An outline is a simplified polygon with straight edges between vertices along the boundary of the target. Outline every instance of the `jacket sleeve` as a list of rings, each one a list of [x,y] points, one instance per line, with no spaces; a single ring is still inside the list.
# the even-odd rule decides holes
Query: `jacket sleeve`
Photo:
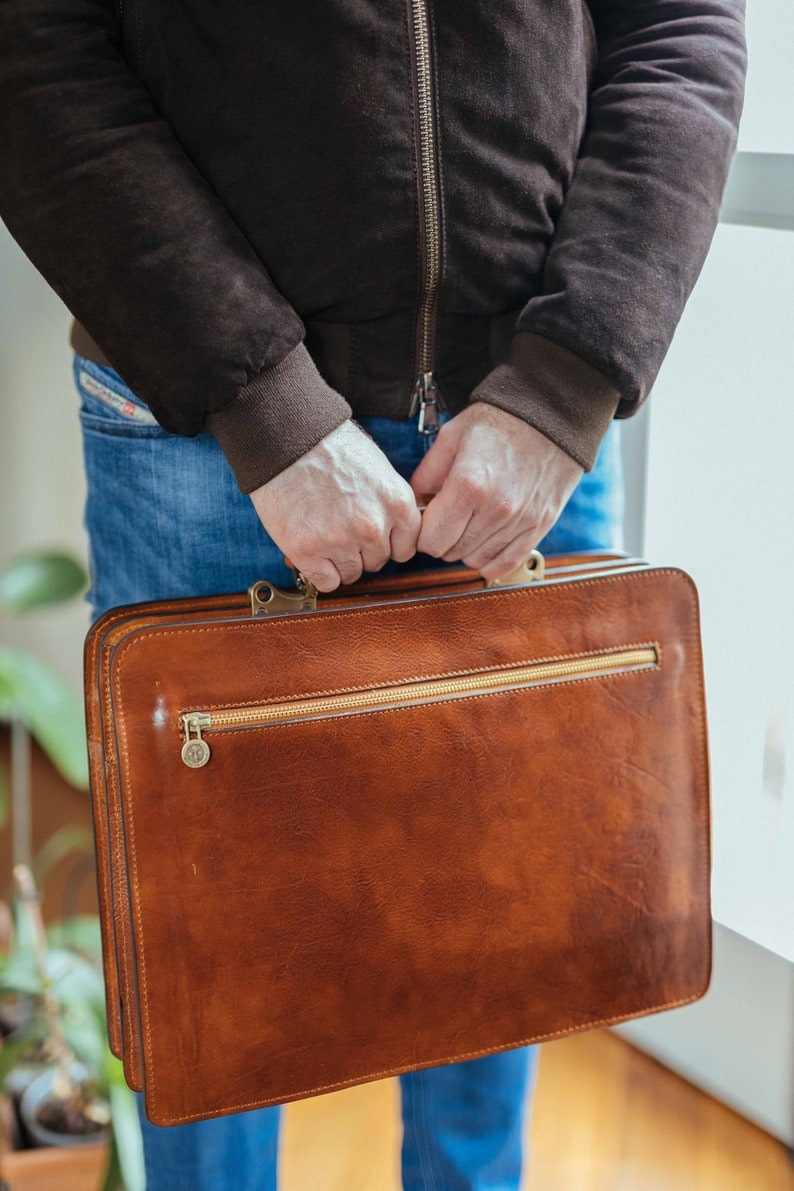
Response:
[[[303,343],[305,328],[297,313],[278,291],[241,230],[190,161],[138,77],[125,65],[112,0],[0,0],[0,214],[19,245],[166,430],[190,436],[209,428],[218,437],[243,491],[249,491],[288,466],[351,415],[350,406],[321,377]]]
[[[527,420],[589,470],[612,417],[631,416],[646,397],[666,353],[686,301],[703,265],[718,220],[719,208],[737,136],[746,69],[743,0],[589,0],[599,46],[586,127],[578,161],[547,256],[542,291],[519,312],[508,356],[473,391],[472,400],[485,400]]]

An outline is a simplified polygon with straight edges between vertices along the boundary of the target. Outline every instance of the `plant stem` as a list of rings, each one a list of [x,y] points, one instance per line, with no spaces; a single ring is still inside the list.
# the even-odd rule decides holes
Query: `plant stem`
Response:
[[[15,714],[11,717],[11,778],[13,818],[13,859],[14,865],[30,866],[32,859],[31,754],[30,734],[25,723],[21,717]]]
[[[56,1065],[61,1088],[68,1089],[68,1097],[78,1093],[68,1069],[74,1057],[73,1052],[64,1039],[61,1028],[59,1007],[52,993],[46,964],[47,944],[38,891],[29,868],[21,864],[16,864],[13,871],[14,880],[21,903],[27,913],[33,934],[37,968],[42,985],[42,997],[48,1033],[49,1048]]]

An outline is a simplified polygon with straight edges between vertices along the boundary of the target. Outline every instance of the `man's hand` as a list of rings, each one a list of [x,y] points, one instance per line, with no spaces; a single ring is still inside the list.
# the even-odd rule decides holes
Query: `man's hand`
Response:
[[[433,445],[410,479],[415,493],[438,493],[424,513],[417,549],[450,562],[462,560],[488,579],[500,578],[519,566],[551,529],[584,471],[581,466],[532,426],[513,415],[485,403],[474,403],[443,425]]]
[[[250,494],[264,528],[297,569],[321,591],[330,592],[343,583],[355,582],[364,570],[378,571],[390,558],[405,562],[415,554],[421,519],[412,490],[398,474],[375,442],[353,422],[345,422],[289,467]]]

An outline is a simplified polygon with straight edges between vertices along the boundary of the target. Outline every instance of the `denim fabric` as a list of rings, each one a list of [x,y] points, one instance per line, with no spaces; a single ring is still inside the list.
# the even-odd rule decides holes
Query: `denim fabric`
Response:
[[[191,439],[170,434],[146,419],[148,411],[112,370],[75,357],[75,377],[79,389],[88,493],[85,518],[90,540],[91,587],[87,597],[96,616],[113,605],[163,598],[240,591],[261,576],[289,586],[292,578],[277,547],[265,533],[247,496],[242,496],[216,440],[206,433]],[[400,1076],[404,1128],[402,1162],[404,1191],[518,1191],[522,1160],[522,1137],[536,1062],[536,1048],[524,1048]],[[141,1111],[148,1191],[271,1191],[275,1189],[280,1109],[275,1107],[167,1128],[151,1125]],[[622,480],[617,422],[604,440],[595,468],[585,475],[558,522],[540,547],[547,552],[622,546]],[[416,423],[370,417],[358,420],[386,452],[401,475],[408,479],[432,441],[416,433]],[[438,565],[437,561],[418,555],[408,566]]]

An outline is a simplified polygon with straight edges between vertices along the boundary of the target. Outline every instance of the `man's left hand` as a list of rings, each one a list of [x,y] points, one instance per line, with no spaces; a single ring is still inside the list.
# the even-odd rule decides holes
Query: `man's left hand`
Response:
[[[530,424],[488,403],[471,404],[441,427],[436,440],[409,480],[416,494],[437,493],[425,512],[416,549],[449,562],[461,560],[490,580],[505,576],[521,564],[553,526],[583,473],[583,468]]]

